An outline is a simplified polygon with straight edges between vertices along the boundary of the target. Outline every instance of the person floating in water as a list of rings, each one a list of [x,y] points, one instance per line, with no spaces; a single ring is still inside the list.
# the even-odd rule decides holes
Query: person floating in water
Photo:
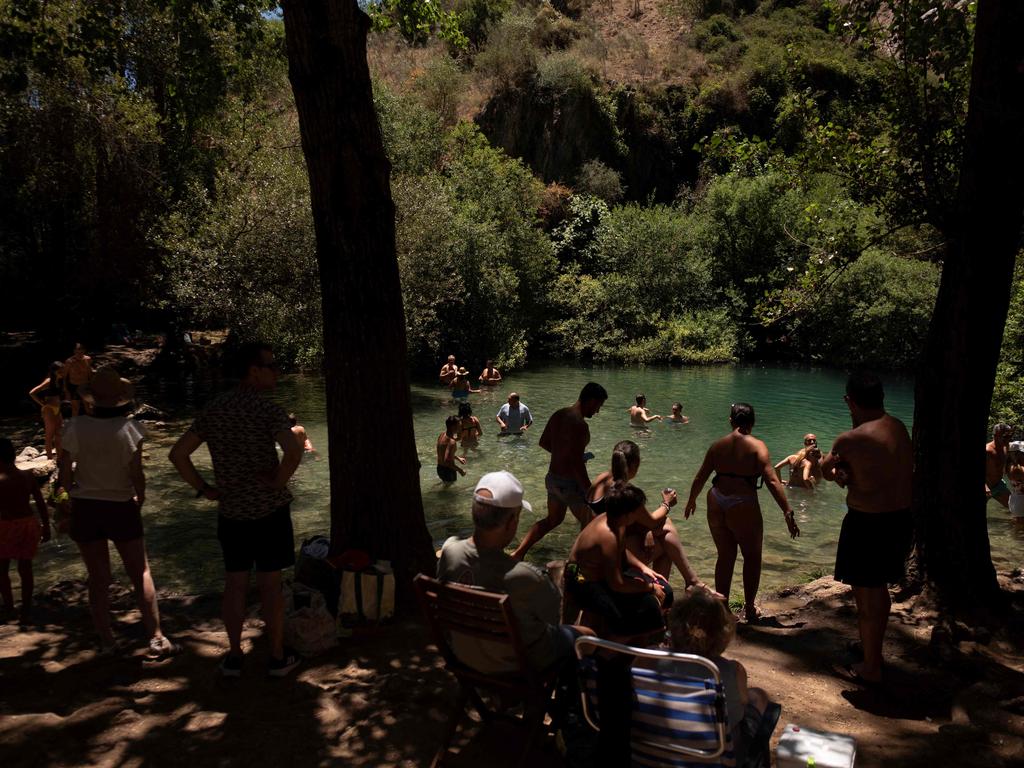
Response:
[[[467,398],[470,393],[479,393],[481,389],[473,389],[470,382],[468,370],[464,367],[458,369],[456,376],[451,382],[450,386],[452,398],[456,400],[463,400]]]
[[[788,481],[788,487],[814,489],[822,478],[821,463],[822,455],[815,435],[810,433],[804,436],[802,449],[795,453],[790,455],[775,465],[774,469],[781,480],[780,470],[784,467],[788,467],[789,474]]]
[[[1006,509],[1010,498],[1010,491],[1004,479],[1007,461],[1007,449],[1013,436],[1013,427],[1004,423],[994,425],[993,432],[993,440],[986,444],[986,494],[988,498],[994,499]]]
[[[660,421],[664,418],[660,415],[652,415],[646,405],[646,398],[645,394],[641,393],[635,397],[635,405],[629,408],[630,420],[631,426],[639,428],[646,428],[648,423],[652,421]]]
[[[465,475],[465,471],[458,463],[465,464],[466,459],[457,455],[460,420],[458,416],[453,415],[446,418],[445,431],[439,435],[436,445],[437,451],[437,475],[446,485],[455,482],[458,474]]]
[[[473,415],[472,408],[468,402],[462,402],[459,406],[458,416],[459,418],[459,429],[458,438],[463,450],[463,457],[468,456],[468,450],[471,448],[475,449],[479,443],[479,437],[484,433],[478,418]]]
[[[313,453],[315,450],[303,425],[299,424],[295,413],[289,413],[288,416],[291,427],[291,431],[295,436],[298,443],[306,453]]]
[[[488,359],[479,379],[480,384],[492,386],[498,384],[502,381],[502,376],[499,370],[494,367],[493,359]]]
[[[548,516],[534,524],[513,554],[514,558],[521,560],[533,545],[564,521],[566,510],[570,509],[582,527],[594,517],[585,497],[591,485],[584,458],[585,449],[590,440],[590,432],[586,420],[597,414],[608,396],[606,390],[599,384],[591,382],[584,386],[575,404],[556,411],[550,418],[539,440],[540,447],[552,454],[546,479]]]
[[[766,444],[751,435],[755,422],[754,408],[747,403],[734,403],[730,413],[731,432],[711,445],[693,481],[684,514],[687,520],[695,511],[697,498],[711,473],[716,472],[707,496],[708,523],[717,551],[715,574],[716,591],[729,598],[738,548],[743,556],[744,608],[747,622],[755,622],[759,617],[755,603],[761,575],[763,532],[763,520],[757,494],[757,481],[762,478],[782,512],[791,537],[798,537],[800,532],[783,486],[771,462]]]
[[[823,464],[824,477],[847,489],[847,512],[843,520],[836,555],[835,580],[851,585],[856,603],[863,661],[839,667],[835,670],[847,680],[868,685],[880,683],[882,678],[882,650],[891,604],[887,585],[901,580],[905,573],[905,563],[913,542],[913,521],[910,510],[912,493],[913,446],[905,425],[885,411],[882,382],[868,373],[855,373],[849,377],[844,398],[850,411],[853,428],[837,437]]]
[[[439,377],[440,384],[446,387],[450,385],[457,375],[458,367],[456,364],[456,359],[454,355],[449,355],[446,362],[440,370]]]
[[[519,393],[513,392],[509,394],[507,403],[502,405],[495,418],[500,427],[499,435],[522,434],[526,432],[533,423],[532,415],[528,407],[520,401]]]
[[[49,375],[39,384],[29,391],[29,396],[40,406],[45,432],[45,451],[48,459],[59,458],[61,450],[61,436],[63,425],[63,419],[61,408],[64,389],[64,379],[63,364],[57,360],[50,364]]]
[[[671,408],[671,413],[668,418],[668,422],[680,424],[689,424],[690,419],[682,413],[683,407],[680,402],[674,402]]]

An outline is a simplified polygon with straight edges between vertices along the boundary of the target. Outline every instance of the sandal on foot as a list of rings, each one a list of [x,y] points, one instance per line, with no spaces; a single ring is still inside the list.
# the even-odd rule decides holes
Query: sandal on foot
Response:
[[[870,689],[876,689],[881,687],[882,681],[875,681],[865,678],[858,673],[851,664],[834,664],[832,667],[832,672],[845,681],[851,683]]]

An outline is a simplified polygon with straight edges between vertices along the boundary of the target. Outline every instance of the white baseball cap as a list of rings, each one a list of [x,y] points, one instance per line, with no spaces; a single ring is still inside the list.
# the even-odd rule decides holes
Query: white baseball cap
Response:
[[[532,506],[523,499],[523,487],[517,478],[508,471],[498,471],[485,474],[479,481],[474,490],[474,501],[485,505],[503,508],[516,508],[521,507],[532,513]],[[485,489],[491,492],[491,497],[480,496],[478,492]]]

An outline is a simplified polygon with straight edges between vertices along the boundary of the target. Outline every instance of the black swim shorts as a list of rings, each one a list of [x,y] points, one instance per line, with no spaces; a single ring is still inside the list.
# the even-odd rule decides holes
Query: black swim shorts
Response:
[[[457,473],[454,468],[441,465],[437,465],[437,475],[442,481],[448,483],[455,482],[457,478]]]
[[[835,567],[835,580],[857,587],[883,587],[901,580],[905,573],[905,562],[910,553],[913,541],[913,520],[909,509],[880,513],[866,513],[850,508],[843,520],[837,552]]]
[[[226,572],[248,572],[254,568],[258,572],[274,572],[290,567],[295,564],[295,549],[293,529],[289,505],[284,505],[265,517],[253,520],[235,520],[219,515],[217,533],[222,550]]]
[[[580,581],[574,577],[573,563],[566,570],[565,589],[581,608],[599,616],[605,621],[608,632],[618,635],[633,635],[657,631],[664,628],[663,614],[657,600],[652,593],[622,593],[613,591],[604,582]]]

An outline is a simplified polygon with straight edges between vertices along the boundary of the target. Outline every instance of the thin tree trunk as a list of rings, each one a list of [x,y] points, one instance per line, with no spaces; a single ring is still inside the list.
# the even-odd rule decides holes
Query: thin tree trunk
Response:
[[[423,512],[408,379],[404,315],[395,246],[395,219],[389,179],[390,170],[373,102],[365,43],[370,21],[353,0],[287,0],[283,3],[290,80],[293,87],[310,184],[322,297],[330,469],[331,542],[335,552],[354,547],[368,551],[373,558],[392,559],[401,582],[419,569],[433,569],[433,551]]]
[[[914,435],[916,458],[914,499],[919,555],[926,574],[950,609],[970,613],[993,608],[999,591],[990,552],[983,487],[986,427],[1017,251],[1020,247],[1024,191],[1024,3],[1017,0],[981,0],[978,4],[970,97],[958,194],[958,219],[947,228],[950,240],[931,328],[917,378]]]

